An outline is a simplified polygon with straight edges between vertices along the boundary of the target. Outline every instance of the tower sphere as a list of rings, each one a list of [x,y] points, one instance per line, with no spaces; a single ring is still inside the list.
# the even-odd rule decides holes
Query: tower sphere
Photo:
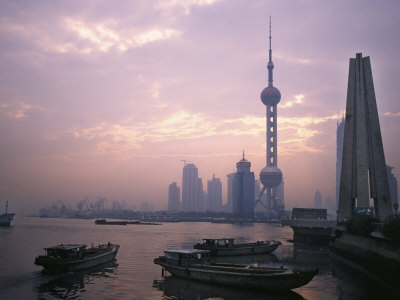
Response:
[[[275,105],[279,103],[281,98],[281,94],[279,90],[276,88],[272,86],[267,86],[261,93],[261,101],[262,101],[264,105]]]
[[[277,186],[281,183],[282,179],[282,173],[280,169],[274,166],[266,166],[261,170],[260,175],[260,180],[262,184],[268,188],[272,187]]]

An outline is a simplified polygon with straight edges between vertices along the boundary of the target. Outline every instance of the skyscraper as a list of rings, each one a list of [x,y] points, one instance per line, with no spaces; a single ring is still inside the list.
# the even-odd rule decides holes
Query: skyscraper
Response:
[[[179,211],[180,209],[180,188],[178,187],[176,182],[174,182],[169,185],[168,202],[168,211]]]
[[[233,212],[233,180],[235,176],[236,173],[231,173],[227,175],[227,202],[224,206],[224,211],[231,213]]]
[[[244,152],[243,153],[243,158],[236,164],[237,170],[234,177],[232,182],[233,202],[233,212],[234,216],[244,218],[250,218],[254,217],[255,184],[255,180],[254,173],[250,171],[251,163],[245,159]]]
[[[261,191],[256,203],[259,202],[263,193],[267,188],[267,208],[275,210],[278,208],[277,199],[277,188],[282,180],[282,172],[277,166],[277,105],[280,101],[281,97],[281,93],[277,88],[273,86],[273,73],[274,65],[272,61],[271,30],[271,20],[270,18],[269,37],[269,59],[267,67],[268,69],[268,86],[261,92],[261,101],[266,107],[266,167],[263,168],[260,173],[260,180],[263,184],[263,188]]]
[[[343,146],[344,132],[344,123],[345,125],[344,117],[342,117],[341,123],[337,123],[337,142],[336,140],[337,148],[336,155],[337,159],[336,164],[336,210],[338,209],[339,203],[340,182],[341,173],[342,161]]]
[[[369,57],[363,58],[361,53],[357,53],[355,58],[350,58],[345,122],[344,129],[343,154],[340,187],[338,215],[338,222],[343,222],[352,216],[355,210],[369,207],[371,198],[373,199],[376,218],[383,220],[392,213],[392,205],[390,199],[389,186],[382,140],[370,61]]]
[[[183,170],[182,183],[182,211],[197,211],[201,210],[198,203],[201,197],[199,197],[199,191],[202,190],[202,183],[200,178],[198,178],[198,169],[193,163],[189,163],[184,166]]]
[[[218,212],[222,210],[222,185],[220,179],[215,177],[215,175],[213,175],[213,177],[211,181],[209,179],[207,186],[207,210],[212,211]]]
[[[314,198],[314,206],[312,207],[320,209],[322,208],[322,196],[319,190],[318,189],[315,193]]]
[[[195,195],[195,204],[194,202],[195,207],[194,211],[198,212],[205,211],[206,207],[204,201],[205,203],[206,196],[203,187],[203,183],[201,178],[196,178]]]

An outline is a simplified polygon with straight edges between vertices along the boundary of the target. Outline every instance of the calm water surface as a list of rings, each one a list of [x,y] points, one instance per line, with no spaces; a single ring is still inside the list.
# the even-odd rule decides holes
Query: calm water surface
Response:
[[[0,228],[0,299],[190,299],[325,299],[385,299],[384,292],[369,282],[331,262],[328,249],[310,247],[306,245],[294,245],[287,241],[292,238],[292,230],[277,224],[265,224],[243,225],[203,223],[165,223],[160,226],[130,225],[124,226],[96,225],[93,220],[28,218],[16,217],[11,228]],[[161,274],[161,268],[153,263],[153,259],[163,254],[163,249],[180,248],[191,248],[204,237],[214,238],[223,237],[234,237],[239,242],[273,239],[280,240],[283,244],[271,255],[241,258],[240,262],[250,264],[283,266],[319,266],[320,273],[307,285],[284,294],[275,294],[235,289],[188,281],[171,277],[163,278]],[[41,272],[41,268],[33,264],[35,257],[44,253],[43,248],[63,243],[103,244],[109,241],[121,245],[116,262],[87,271],[58,275],[46,275]]]

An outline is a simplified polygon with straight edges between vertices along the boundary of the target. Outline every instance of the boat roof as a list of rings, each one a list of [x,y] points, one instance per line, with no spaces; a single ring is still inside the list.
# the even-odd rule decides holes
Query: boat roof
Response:
[[[82,244],[60,244],[60,245],[44,248],[45,250],[49,250],[53,249],[54,250],[70,250],[80,248],[86,248],[86,245]]]
[[[208,253],[211,251],[207,250],[189,249],[169,249],[164,251],[164,252],[173,253],[190,254],[195,254]]]
[[[202,240],[204,241],[209,240],[236,240],[233,238],[203,238]]]

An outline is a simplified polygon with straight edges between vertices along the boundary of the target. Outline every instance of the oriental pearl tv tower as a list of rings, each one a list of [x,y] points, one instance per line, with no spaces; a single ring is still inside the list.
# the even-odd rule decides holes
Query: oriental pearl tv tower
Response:
[[[277,210],[277,187],[282,181],[282,172],[277,166],[277,105],[280,101],[281,97],[281,93],[277,88],[273,86],[273,72],[274,66],[272,61],[271,38],[271,18],[270,16],[269,33],[269,59],[267,67],[268,69],[268,86],[261,92],[261,101],[266,107],[266,167],[263,168],[260,173],[260,180],[263,186],[259,196],[256,201],[256,205],[259,201],[267,210]],[[261,197],[267,188],[267,201],[266,206],[260,201]]]

